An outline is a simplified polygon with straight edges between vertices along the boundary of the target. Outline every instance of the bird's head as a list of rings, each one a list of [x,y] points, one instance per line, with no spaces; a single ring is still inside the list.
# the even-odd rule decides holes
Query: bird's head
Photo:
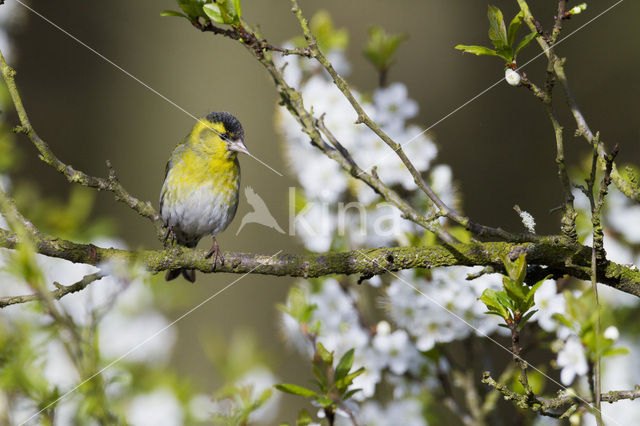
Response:
[[[238,119],[228,112],[212,112],[205,117],[199,120],[194,129],[191,136],[200,148],[209,153],[217,157],[223,158],[235,158],[238,152],[250,155],[244,143],[244,131]]]

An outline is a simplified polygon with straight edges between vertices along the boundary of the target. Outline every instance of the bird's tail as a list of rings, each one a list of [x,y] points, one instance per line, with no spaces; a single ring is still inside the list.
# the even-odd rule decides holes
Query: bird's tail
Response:
[[[179,268],[181,269],[167,270],[165,276],[165,280],[170,281],[175,279],[182,274],[185,279],[193,283],[195,282],[196,278],[195,269],[189,269]]]

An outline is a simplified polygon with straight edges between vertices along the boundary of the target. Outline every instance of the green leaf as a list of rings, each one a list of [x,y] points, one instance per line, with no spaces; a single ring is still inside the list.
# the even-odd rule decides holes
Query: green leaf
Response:
[[[408,38],[406,34],[388,34],[381,26],[374,26],[369,29],[369,38],[365,47],[364,52],[365,57],[379,70],[388,70],[393,63],[396,51],[400,44]]]
[[[524,285],[520,284],[508,277],[504,276],[503,279],[503,286],[507,295],[513,302],[514,307],[521,312],[523,312],[522,308],[525,297],[524,291],[525,287]]]
[[[296,422],[296,426],[307,426],[313,422],[313,420],[311,416],[306,409],[301,409],[298,415]]]
[[[530,33],[522,39],[516,48],[514,54],[514,56],[518,54],[519,51],[525,47],[538,36],[538,33],[534,31]]]
[[[273,386],[279,390],[283,392],[295,395],[306,397],[315,397],[319,395],[317,392],[311,390],[301,386],[293,384],[277,384]]]
[[[499,56],[497,52],[487,47],[482,46],[470,45],[460,45],[455,45],[455,49],[461,50],[465,53],[469,53],[474,54],[478,56],[486,55],[491,56]]]
[[[562,314],[558,313],[556,313],[551,317],[562,324],[572,330],[575,330],[575,325],[568,319]]]
[[[507,48],[499,49],[496,54],[507,62],[512,62],[514,57],[513,50],[509,47],[505,47]]]
[[[508,46],[512,46],[515,41],[515,37],[523,22],[524,12],[520,11],[519,13],[515,15],[509,25],[508,32]]]
[[[186,15],[180,12],[169,10],[165,10],[161,12],[160,15],[161,16],[165,17],[166,16],[182,17],[188,19],[190,18]]]
[[[307,298],[305,292],[300,288],[294,285],[289,291],[287,298],[287,304],[285,305],[281,304],[277,305],[278,309],[288,314],[297,321],[302,324],[308,324],[312,317],[312,315],[317,306],[308,304]]]
[[[321,392],[327,392],[328,383],[328,379],[326,375],[326,369],[324,365],[317,365],[323,362],[321,361],[317,363],[314,359],[313,366],[313,372],[317,379],[312,381],[320,388]]]
[[[530,311],[529,311],[521,317],[520,321],[518,322],[517,331],[521,331],[533,314],[534,314],[538,311],[535,309]]]
[[[498,301],[505,309],[509,309],[513,310],[514,308],[514,301],[508,296],[506,292],[502,291],[499,291],[495,293],[498,300]]]
[[[500,9],[494,6],[490,5],[488,8],[488,16],[490,24],[489,33],[489,37],[493,44],[496,49],[502,49],[509,47],[507,34],[502,12]]]
[[[334,401],[328,397],[324,395],[319,395],[315,400],[314,402],[319,405],[326,408],[332,406],[334,403]]]
[[[479,299],[481,301],[485,304],[489,311],[488,313],[492,313],[500,316],[505,319],[510,317],[507,309],[504,305],[499,298],[499,292],[495,290],[491,289],[485,289]]]
[[[343,391],[347,389],[352,383],[354,379],[365,372],[365,368],[364,367],[360,367],[359,369],[349,374],[342,379],[340,381],[336,382],[336,387],[341,391]]]
[[[504,319],[508,318],[506,317],[505,317],[504,313],[502,313],[497,311],[491,310],[490,310],[483,312],[486,314],[490,314],[498,316]]]
[[[605,351],[602,355],[604,357],[614,356],[619,355],[624,355],[629,353],[630,352],[628,348],[620,347],[616,347],[618,348],[612,348]]]
[[[345,353],[340,360],[335,370],[334,377],[334,381],[337,382],[344,378],[348,373],[352,366],[354,359],[354,349],[352,348]]]
[[[217,0],[217,4],[220,5],[220,9],[223,21],[223,23],[231,25],[238,25],[240,21],[240,10],[235,6],[239,6],[239,0]]]
[[[534,298],[535,294],[541,285],[548,279],[552,277],[552,275],[549,275],[534,284],[529,290],[525,298],[524,302],[527,310],[533,306],[534,304]]]
[[[225,22],[219,5],[214,3],[210,3],[203,6],[203,10],[207,17],[212,21],[216,23],[224,24]]]
[[[349,390],[347,393],[346,392],[342,398],[343,401],[346,401],[351,398],[354,394],[362,390],[363,389],[357,388]]]
[[[241,17],[241,5],[240,0],[233,0],[232,4],[235,11],[235,14],[237,17],[239,21]]]
[[[316,38],[320,49],[325,52],[327,52],[333,49],[345,49],[348,43],[348,32],[344,29],[337,29],[335,28],[330,14],[325,10],[320,10],[314,14],[309,24],[311,31]]]
[[[178,0],[178,4],[183,11],[189,18],[192,22],[196,20],[200,17],[206,18],[205,12],[203,11],[203,7],[207,0]]]
[[[323,343],[317,342],[316,352],[319,356],[324,362],[326,364],[330,367],[333,363],[333,353],[329,352],[322,344]]]
[[[519,284],[523,284],[526,276],[526,266],[527,268],[526,259],[526,254],[522,254],[512,264],[514,268],[512,271],[513,275],[510,277],[513,279]]]

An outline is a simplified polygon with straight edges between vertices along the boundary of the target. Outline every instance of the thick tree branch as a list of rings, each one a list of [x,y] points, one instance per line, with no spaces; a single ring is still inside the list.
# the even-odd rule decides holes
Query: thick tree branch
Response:
[[[523,253],[527,253],[527,262],[531,265],[545,266],[545,273],[558,277],[567,275],[586,280],[590,277],[591,248],[574,243],[561,236],[547,236],[534,243],[487,242],[441,246],[396,247],[313,254],[280,254],[276,256],[242,253],[223,252],[224,263],[216,265],[215,272],[223,272],[241,274],[250,272],[254,274],[311,278],[335,274],[357,274],[372,276],[405,269],[453,266],[491,266],[498,272],[504,271],[501,256],[516,257]],[[64,259],[74,262],[96,265],[110,261],[137,262],[153,273],[170,269],[187,268],[207,273],[213,272],[213,266],[202,250],[193,250],[178,246],[168,250],[148,250],[132,251],[97,247],[91,244],[80,244],[60,239],[39,236],[33,239],[37,252],[47,256]],[[633,268],[607,261],[598,268],[598,281],[624,292],[640,297],[640,271]],[[0,228],[0,247],[12,249],[19,243],[16,235]],[[532,279],[537,278],[537,272],[532,269]]]

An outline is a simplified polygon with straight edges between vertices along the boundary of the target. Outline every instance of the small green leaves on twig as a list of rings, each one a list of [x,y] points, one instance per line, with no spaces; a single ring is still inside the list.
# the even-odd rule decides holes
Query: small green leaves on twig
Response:
[[[207,18],[207,17],[203,10],[203,6],[210,0],[176,0],[179,6],[184,13],[179,12],[170,10],[166,10],[161,13],[161,16],[172,16],[183,17],[193,22],[198,20],[198,18]]]
[[[364,50],[364,55],[376,68],[380,75],[380,86],[384,86],[386,82],[386,76],[391,66],[395,61],[395,54],[400,44],[409,37],[405,34],[389,34],[381,26],[374,26],[369,29],[369,38]]]
[[[274,387],[283,392],[312,399],[314,405],[322,407],[328,419],[333,419],[337,410],[344,407],[344,403],[361,389],[352,388],[353,380],[365,371],[363,367],[352,372],[354,357],[354,349],[350,349],[343,355],[334,368],[334,353],[327,350],[321,343],[317,343],[313,359],[313,370],[315,377],[314,383],[318,386],[319,392],[294,384],[278,384]]]
[[[218,0],[214,3],[210,3],[203,6],[203,11],[214,23],[225,24],[236,26],[240,24],[241,10],[240,0]]]
[[[240,0],[176,0],[179,6],[184,13],[170,10],[163,11],[160,16],[173,16],[185,18],[192,22],[198,22],[200,18],[220,24],[227,24],[232,26],[236,26],[240,25],[241,13],[241,7]]]
[[[564,294],[566,302],[566,313],[562,314],[558,313],[554,315],[554,319],[574,332],[578,337],[585,348],[586,355],[593,361],[598,358],[619,355],[628,353],[628,349],[621,347],[614,347],[617,337],[617,330],[613,327],[606,327],[603,332],[599,332],[597,325],[599,316],[603,316],[605,324],[611,313],[602,310],[602,305],[596,305],[596,300],[593,292],[585,292],[579,297],[574,296],[571,292],[565,290]]]
[[[503,290],[499,291],[487,289],[483,292],[479,300],[483,302],[488,309],[487,313],[496,315],[502,318],[506,323],[501,325],[516,331],[520,331],[536,310],[532,309],[534,305],[534,296],[536,291],[549,276],[547,276],[530,287],[524,283],[527,267],[524,254],[512,262],[507,256],[503,257],[504,266],[508,274],[503,277]]]
[[[349,36],[347,30],[343,28],[339,29],[335,28],[333,21],[329,13],[325,10],[318,10],[309,21],[309,28],[317,43],[317,47],[323,52],[327,52],[333,49],[346,49],[349,40]],[[301,47],[307,46],[307,42],[302,36],[294,38],[295,44]]]
[[[304,330],[305,333],[313,337],[319,332],[320,326],[320,322],[311,323],[313,313],[316,309],[317,305],[309,303],[305,293],[298,287],[292,286],[289,291],[286,304],[280,304],[276,307],[281,311],[287,314],[296,320]]]
[[[524,12],[519,12],[511,21],[507,30],[501,10],[494,6],[489,6],[488,12],[488,16],[490,24],[489,33],[489,37],[495,49],[482,46],[470,45],[457,45],[455,48],[466,53],[471,53],[479,56],[483,55],[500,57],[508,64],[512,66],[516,63],[516,55],[533,40],[538,35],[537,32],[532,32],[527,35],[514,47],[516,35],[522,24],[524,16]]]

